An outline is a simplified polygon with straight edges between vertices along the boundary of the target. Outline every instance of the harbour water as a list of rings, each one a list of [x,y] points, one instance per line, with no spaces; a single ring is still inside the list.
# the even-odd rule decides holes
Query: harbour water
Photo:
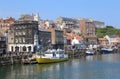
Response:
[[[23,65],[15,64],[17,65],[12,65],[0,66],[0,79],[120,79],[120,54],[104,54],[104,55],[86,56],[87,57],[75,58],[71,59],[68,61],[58,63],[46,64],[35,64]]]

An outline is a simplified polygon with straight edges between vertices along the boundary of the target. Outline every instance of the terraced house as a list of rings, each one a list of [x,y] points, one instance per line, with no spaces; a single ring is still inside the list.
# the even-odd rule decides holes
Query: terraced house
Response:
[[[36,21],[16,21],[15,24],[13,24],[10,28],[9,34],[8,37],[9,38],[8,45],[9,49],[7,50],[14,52],[33,52],[34,51],[34,47],[38,44],[38,22]]]

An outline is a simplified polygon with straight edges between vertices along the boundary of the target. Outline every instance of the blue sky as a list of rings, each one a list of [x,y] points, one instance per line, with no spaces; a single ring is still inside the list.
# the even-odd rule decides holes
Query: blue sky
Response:
[[[22,14],[28,14],[37,13],[37,11],[40,15],[41,19],[45,20],[46,19],[52,20],[56,20],[56,18],[60,16],[67,17],[87,18],[92,18],[96,20],[104,21],[106,25],[111,25],[115,27],[120,28],[120,0],[1,0],[0,5],[0,18],[9,17],[11,16],[17,19]]]

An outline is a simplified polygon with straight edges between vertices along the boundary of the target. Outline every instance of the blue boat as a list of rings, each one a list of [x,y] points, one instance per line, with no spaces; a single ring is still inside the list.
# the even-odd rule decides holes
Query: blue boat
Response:
[[[113,48],[102,48],[101,51],[103,54],[108,54],[113,52]]]

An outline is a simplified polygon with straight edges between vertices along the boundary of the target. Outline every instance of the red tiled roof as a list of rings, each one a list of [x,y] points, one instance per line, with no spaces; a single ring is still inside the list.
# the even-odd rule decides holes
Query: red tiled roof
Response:
[[[107,39],[105,38],[98,38],[99,41],[107,41]]]
[[[82,37],[76,34],[71,33],[67,33],[63,35],[65,36],[63,37],[65,37],[69,40],[71,40],[75,37],[77,40],[81,41],[82,39]]]
[[[115,39],[119,41],[120,39],[120,37],[118,37]]]
[[[85,36],[85,38],[98,38],[95,36]]]

